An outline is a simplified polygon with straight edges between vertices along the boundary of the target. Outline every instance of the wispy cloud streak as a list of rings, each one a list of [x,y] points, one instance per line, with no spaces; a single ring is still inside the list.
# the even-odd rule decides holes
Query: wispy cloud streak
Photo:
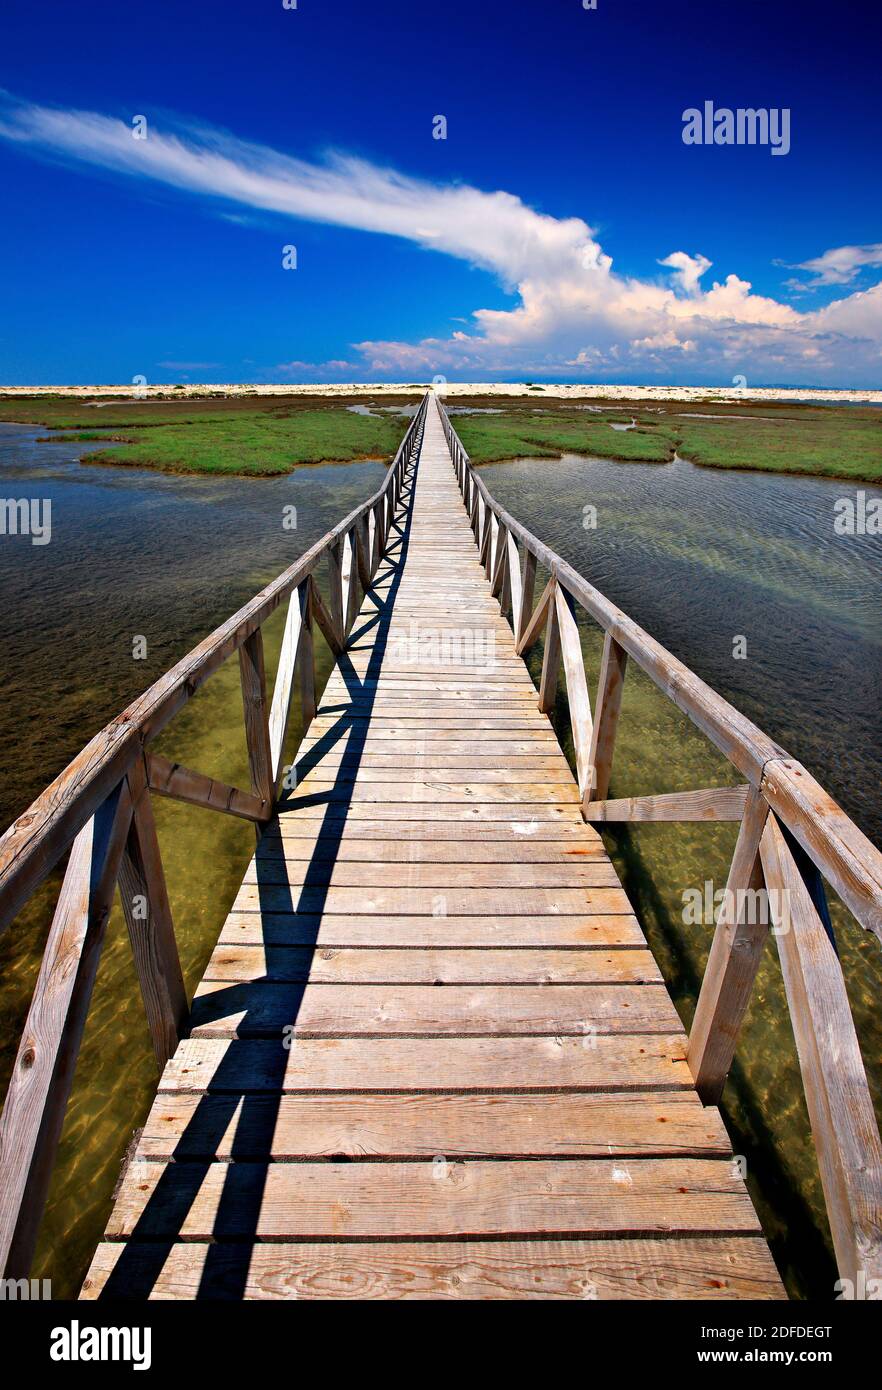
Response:
[[[240,207],[401,238],[492,272],[518,299],[513,309],[476,309],[472,329],[415,343],[365,341],[356,345],[370,370],[388,373],[439,370],[452,374],[540,372],[590,376],[668,372],[688,360],[696,372],[808,378],[859,368],[868,378],[880,375],[882,340],[882,284],[857,292],[813,312],[800,312],[788,303],[754,293],[750,283],[731,273],[703,288],[711,263],[704,255],[675,250],[658,259],[667,275],[649,281],[618,274],[589,224],[579,217],[556,218],[537,211],[511,193],[417,179],[346,155],[333,155],[315,164],[204,126],[180,123],[162,128],[150,122],[146,139],[136,139],[127,122],[90,111],[56,109],[20,102],[6,95],[0,105],[0,138],[22,149],[162,184],[201,197]],[[815,285],[851,285],[861,268],[882,266],[882,246],[836,248],[802,264]]]

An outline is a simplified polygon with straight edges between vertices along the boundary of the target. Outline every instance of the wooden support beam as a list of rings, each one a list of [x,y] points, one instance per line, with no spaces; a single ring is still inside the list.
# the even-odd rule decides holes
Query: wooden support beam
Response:
[[[495,544],[498,531],[498,525],[495,515],[492,510],[488,508],[485,517],[485,530],[483,560],[486,578],[490,581],[492,577],[495,558]]]
[[[472,531],[477,542],[479,534],[480,514],[480,508],[482,504],[482,500],[473,479],[471,482],[471,497],[469,514]],[[470,480],[472,476],[470,473]]]
[[[520,558],[515,540],[510,533],[506,533],[507,569],[507,589],[511,611],[512,627],[513,631],[516,635],[520,626],[522,606],[522,575]]]
[[[608,631],[605,635],[598,685],[595,710],[595,721],[590,752],[589,799],[604,800],[608,795],[615,742],[620,711],[624,680],[628,657],[627,653]]]
[[[328,551],[329,597],[329,606],[326,612],[330,620],[330,624],[336,643],[335,655],[339,655],[345,645],[344,619],[343,564],[344,538],[342,536]],[[317,611],[316,616],[323,631],[322,620]],[[326,632],[325,634],[330,646],[330,640]]]
[[[547,713],[554,707],[561,661],[561,649],[560,630],[556,599],[557,585],[555,581],[548,610],[548,621],[545,634],[543,661],[540,683],[538,707],[543,713]]]
[[[731,1065],[769,927],[766,913],[750,912],[764,883],[758,852],[769,809],[758,789],[751,788],[746,797],[744,813],[699,995],[688,1044],[687,1058],[698,1093],[706,1105],[718,1103]]]
[[[342,591],[343,605],[343,631],[344,639],[348,637],[354,623],[359,604],[358,581],[355,534],[354,528],[343,537]]]
[[[188,1013],[187,1002],[144,765],[143,759],[135,764],[127,779],[133,806],[133,816],[119,871],[120,896],[126,920],[155,1055],[160,1068],[169,1060],[185,1030]]]
[[[281,773],[290,718],[293,687],[297,659],[303,628],[305,610],[308,603],[309,580],[295,590],[289,601],[272,699],[269,722],[270,753],[272,782],[275,795]]]
[[[378,508],[375,506],[366,513],[367,541],[367,550],[369,565],[370,581],[372,582],[379,563],[378,544]]]
[[[258,823],[265,823],[272,814],[272,796],[261,798],[190,769],[156,753],[145,753],[149,789],[162,796]]]
[[[360,518],[353,529],[356,548],[357,571],[360,584],[364,594],[370,588],[373,576],[371,568],[371,547],[368,524],[368,516],[365,512]]]
[[[379,502],[374,509],[375,526],[374,547],[374,574],[378,569],[383,557],[385,549],[385,498],[381,498]]]
[[[335,657],[339,657],[343,651],[336,626],[324,603],[315,580],[311,577],[310,592],[310,611],[330,648]]]
[[[514,626],[515,645],[517,649],[526,631],[532,614],[535,594],[536,557],[528,548],[524,547],[519,589],[520,596],[519,601],[518,621]]]
[[[313,624],[313,618],[316,590],[315,582],[309,581],[303,588],[301,599],[301,628],[297,663],[300,679],[302,727],[305,733],[315,716],[317,706]]]
[[[506,575],[508,556],[507,542],[508,534],[503,527],[497,527],[496,536],[491,591],[492,597],[499,597],[501,606],[504,612],[505,604],[501,601],[505,598]]]
[[[268,820],[272,813],[274,786],[269,730],[269,715],[263,646],[262,629],[258,629],[248,637],[239,650],[240,671],[245,727],[253,796],[263,805],[264,810],[261,819]]]
[[[840,1277],[852,1282],[852,1297],[862,1281],[882,1279],[882,1146],[838,956],[813,903],[776,817],[769,815],[760,846],[781,966]]]
[[[558,584],[555,591],[555,612],[559,634],[569,708],[570,721],[577,767],[577,778],[580,794],[584,800],[589,786],[590,755],[593,727],[592,714],[579,632],[571,600]]]
[[[708,822],[741,821],[749,788],[745,784],[737,787],[726,787],[602,801],[591,801],[584,808],[585,820],[594,823],[667,821],[672,822]]]
[[[0,1270],[6,1278],[25,1278],[29,1272],[77,1060],[132,809],[127,785],[122,782],[82,829],[74,840],[10,1081],[0,1123]]]
[[[544,629],[549,613],[554,605],[554,594],[556,583],[552,578],[547,583],[534,612],[527,619],[523,634],[516,646],[516,653],[521,656],[538,641]]]

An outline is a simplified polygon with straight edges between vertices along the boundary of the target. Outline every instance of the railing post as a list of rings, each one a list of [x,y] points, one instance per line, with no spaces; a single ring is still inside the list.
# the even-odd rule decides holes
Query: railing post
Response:
[[[375,505],[372,511],[374,525],[373,526],[372,568],[374,576],[379,567],[385,550],[385,531],[384,527],[385,509],[385,494]]]
[[[495,551],[491,588],[491,595],[495,597],[499,596],[501,608],[505,612],[506,582],[506,577],[508,558],[508,533],[505,527],[501,525],[497,525]]]
[[[610,632],[606,632],[604,642],[595,707],[595,720],[589,757],[589,776],[588,799],[605,800],[609,790],[611,771],[628,654],[613,637]]]
[[[112,906],[121,855],[131,816],[131,803],[127,787],[122,782],[80,831],[72,847],[0,1120],[0,1271],[7,1279],[28,1277],[75,1071],[108,917]]]
[[[358,609],[358,568],[356,554],[355,526],[344,535],[342,543],[342,601],[343,633],[344,641],[348,636],[354,622]]]
[[[362,589],[365,593],[370,587],[372,579],[371,560],[371,547],[367,512],[356,523],[354,530],[356,549],[357,572]]]
[[[313,598],[314,582],[311,577],[302,587],[302,596],[300,597],[301,629],[298,657],[303,727],[304,732],[315,717],[317,707],[313,627]]]
[[[120,894],[156,1058],[161,1068],[171,1058],[185,1030],[188,1007],[144,765],[142,757],[134,765],[127,778],[133,809],[132,820],[119,871]]]
[[[496,545],[496,538],[499,533],[499,526],[495,516],[491,509],[487,507],[485,518],[485,531],[484,542],[485,552],[482,556],[486,578],[491,581],[493,575]]]
[[[308,628],[310,578],[306,578],[290,596],[275,683],[269,720],[271,771],[274,798],[277,790],[282,771],[290,718],[293,685],[298,661],[303,662],[308,642],[310,650],[309,657],[311,662],[311,632]],[[304,727],[311,721],[315,711],[307,715],[304,708]]]
[[[568,699],[569,719],[576,761],[579,791],[584,803],[587,797],[590,780],[590,750],[593,734],[592,716],[580,636],[572,598],[558,583],[554,598],[554,614],[558,631]]]
[[[269,820],[272,814],[275,789],[269,731],[269,718],[262,631],[259,627],[243,643],[239,650],[240,674],[247,744],[253,793],[265,803],[266,809],[265,819]]]
[[[514,630],[515,641],[516,645],[520,642],[528,626],[534,605],[536,568],[537,564],[536,556],[524,545],[522,566],[520,580],[519,618]]]
[[[561,646],[559,622],[557,612],[555,583],[552,600],[549,604],[548,617],[545,634],[543,661],[540,683],[538,707],[540,711],[547,714],[554,707],[561,661]]]
[[[329,615],[341,649],[345,644],[343,580],[343,542],[341,537],[328,550],[329,590]]]
[[[828,1217],[840,1276],[851,1284],[850,1297],[865,1298],[867,1288],[878,1288],[882,1275],[882,1145],[839,959],[777,818],[770,813],[763,831],[760,848],[781,967]]]

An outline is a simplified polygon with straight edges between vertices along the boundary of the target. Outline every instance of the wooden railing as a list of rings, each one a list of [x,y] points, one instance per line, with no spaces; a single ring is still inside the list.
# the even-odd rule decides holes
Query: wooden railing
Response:
[[[505,613],[510,612],[517,651],[522,655],[545,634],[538,704],[547,713],[552,707],[563,667],[582,810],[588,822],[681,821],[739,821],[740,828],[690,1034],[687,1057],[699,1094],[707,1104],[720,1099],[769,929],[775,934],[837,1262],[843,1279],[882,1278],[882,1147],[835,943],[822,878],[826,878],[861,925],[882,940],[882,856],[808,772],[501,507],[474,470],[442,404],[438,403],[452,461],[486,573]],[[627,661],[634,660],[746,778],[742,786],[609,800],[608,792]],[[592,712],[576,616],[578,603],[605,633],[596,699]],[[534,605],[537,565],[550,576]],[[768,911],[751,912],[762,887]]]
[[[380,489],[170,670],[94,738],[0,839],[0,931],[4,930],[70,847],[70,853],[0,1121],[0,1268],[8,1278],[27,1276],[46,1198],[109,914],[118,884],[155,1054],[160,1067],[170,1058],[187,1026],[188,1007],[149,792],[248,819],[259,827],[274,813],[297,674],[304,727],[314,716],[316,703],[313,628],[316,624],[336,656],[342,651],[360,605],[359,592],[369,587],[385,550],[405,479],[422,436],[428,397],[424,397]],[[232,653],[238,651],[252,790],[241,790],[174,763],[149,749],[150,743]],[[261,625],[287,598],[288,608],[272,699],[268,699]],[[329,603],[324,602],[314,576],[321,560],[328,565]]]

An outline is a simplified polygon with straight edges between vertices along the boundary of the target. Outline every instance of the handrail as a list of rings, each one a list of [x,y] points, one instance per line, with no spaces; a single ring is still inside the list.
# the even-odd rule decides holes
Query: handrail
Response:
[[[882,940],[882,854],[802,766],[498,504],[476,472],[440,399],[438,407],[453,466],[485,570],[504,612],[510,612],[517,651],[522,655],[545,634],[538,707],[550,711],[563,667],[583,815],[590,822],[738,820],[740,828],[690,1033],[687,1057],[699,1095],[709,1104],[721,1096],[769,928],[776,938],[838,1267],[853,1292],[869,1277],[882,1277],[882,1148],[826,902],[821,874],[831,883],[859,923]],[[624,675],[630,657],[748,780],[744,786],[614,800],[607,800]],[[574,607],[578,602],[605,632],[596,703],[592,712]],[[550,578],[534,609],[537,564]],[[750,912],[765,888],[765,912]]]
[[[96,736],[0,838],[0,931],[4,930],[70,847],[70,853],[0,1120],[0,1269],[6,1277],[23,1278],[29,1271],[72,1082],[108,918],[118,885],[155,1054],[160,1067],[171,1057],[187,1025],[188,1007],[151,805],[150,791],[263,824],[274,814],[297,672],[304,725],[315,716],[314,623],[337,656],[344,649],[358,609],[359,595],[369,588],[380,563],[422,435],[429,397],[425,394],[380,488],[183,658]],[[238,651],[251,779],[251,792],[228,786],[149,751],[151,742],[231,654]],[[268,699],[261,626],[287,597],[288,610],[272,700]],[[315,580],[316,566],[326,557],[331,598],[326,605]]]

